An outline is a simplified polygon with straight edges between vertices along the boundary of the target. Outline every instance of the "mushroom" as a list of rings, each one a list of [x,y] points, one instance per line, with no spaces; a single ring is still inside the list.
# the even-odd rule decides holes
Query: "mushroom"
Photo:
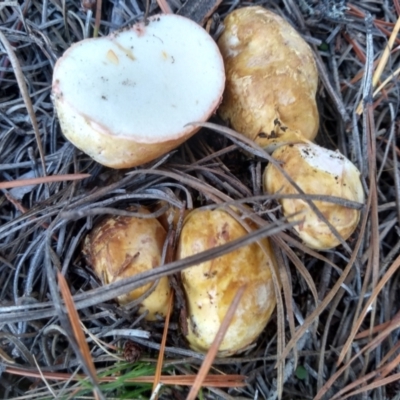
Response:
[[[364,193],[360,177],[360,173],[353,163],[337,151],[332,151],[311,143],[305,144],[286,145],[279,148],[272,154],[273,158],[280,163],[282,168],[297,185],[303,190],[305,194],[335,196],[347,200],[364,203]],[[308,202],[302,199],[284,198],[280,200],[285,217],[296,213],[300,213],[288,220],[302,220],[301,224],[294,226],[295,230],[305,244],[312,248],[320,250],[326,250],[338,246],[340,242],[333,233],[329,226],[312,210]],[[339,204],[323,201],[312,201],[330,224],[334,227],[344,240],[347,240],[357,227],[360,217],[360,210],[349,208]],[[298,194],[297,190],[282,174],[274,164],[270,163],[265,170],[263,179],[265,191],[270,194]]]
[[[267,150],[272,151],[280,145],[302,141],[302,137],[313,141],[319,128],[319,116],[315,98],[318,84],[318,72],[311,48],[291,25],[278,15],[259,6],[238,8],[226,16],[224,21],[225,29],[217,42],[224,59],[226,74],[226,86],[222,103],[218,110],[219,115],[235,129]]]
[[[245,349],[256,340],[265,327],[276,305],[276,298],[272,278],[271,268],[276,268],[276,261],[269,241],[265,238],[256,243],[241,247],[227,254],[212,260],[183,270],[181,274],[183,286],[187,300],[188,316],[187,321],[188,333],[186,338],[193,349],[202,352],[208,351],[237,291],[242,286],[246,284],[246,288],[233,318],[219,349],[219,356],[229,356]],[[182,229],[176,258],[181,259],[224,244],[241,237],[247,234],[246,228],[227,212],[221,209],[211,210],[197,210],[192,211],[186,218]],[[251,221],[246,222],[251,225]]]
[[[111,216],[100,222],[85,238],[83,251],[87,260],[103,283],[107,284],[115,282],[149,270],[158,267],[161,263],[162,250],[166,236],[166,232],[157,219],[121,216]],[[158,316],[165,317],[168,306],[168,301],[171,290],[167,277],[162,277],[154,289],[141,303],[138,313],[148,312],[146,319],[151,321],[156,320]],[[153,282],[143,286],[117,298],[119,304],[124,305],[139,298],[152,287]],[[144,209],[140,209],[141,213],[147,213]]]
[[[154,16],[143,22],[101,38],[83,40],[71,46],[57,62],[54,70],[52,96],[63,134],[76,146],[101,164],[115,168],[129,168],[151,161],[173,149],[193,135],[200,128],[192,126],[191,122],[207,120],[220,103],[225,81],[223,61],[217,45],[209,34],[195,22],[177,15],[167,14]]]

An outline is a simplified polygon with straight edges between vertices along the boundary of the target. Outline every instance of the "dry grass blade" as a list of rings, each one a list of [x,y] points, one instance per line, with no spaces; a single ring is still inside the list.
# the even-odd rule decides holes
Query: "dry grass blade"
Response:
[[[81,322],[68,287],[68,285],[63,275],[59,271],[57,275],[61,293],[64,300],[68,315],[74,334],[75,338],[85,362],[93,377],[97,377],[97,373],[85,336],[81,327]],[[98,393],[95,389],[94,394],[96,399],[100,398]]]
[[[84,375],[76,374],[72,375],[67,373],[47,372],[43,371],[41,372],[17,368],[6,366],[5,369],[8,373],[19,376],[27,376],[35,378],[41,378],[42,376],[48,380],[63,381],[73,380],[74,381],[82,381],[88,378]],[[241,375],[207,375],[203,382],[203,386],[222,387],[241,387],[245,386],[245,376]],[[162,375],[159,380],[166,385],[173,385],[192,386],[198,375]],[[135,383],[154,383],[154,376],[142,376],[137,378],[127,378],[124,382]],[[98,382],[104,383],[109,382],[113,382],[121,378],[117,376],[110,376],[106,377],[99,377]]]
[[[46,183],[67,181],[80,180],[87,178],[91,176],[90,174],[68,174],[64,175],[48,176],[37,178],[27,179],[23,179],[15,181],[4,182],[0,182],[0,189],[7,189],[26,186],[35,185]]]
[[[14,364],[16,363],[15,360],[10,357],[5,351],[0,348],[0,359],[1,359],[6,363],[10,364]]]
[[[156,389],[159,384],[162,371],[163,362],[165,351],[165,349],[168,333],[169,324],[172,310],[173,300],[174,296],[172,291],[169,297],[168,303],[168,307],[165,319],[163,334],[159,353],[157,361],[157,365],[152,389],[153,395]],[[157,400],[158,396],[154,395],[154,400]]]
[[[220,326],[212,344],[208,351],[206,356],[189,393],[186,400],[195,400],[197,395],[212,364],[217,354],[219,348],[224,338],[225,334],[228,329],[237,308],[241,299],[246,288],[245,286],[241,286],[238,290]]]
[[[374,97],[376,97],[379,92],[391,81],[398,75],[400,74],[400,68],[398,68],[387,77],[375,90],[373,94]]]
[[[13,67],[15,74],[20,90],[22,96],[35,133],[36,140],[41,160],[42,166],[42,175],[46,177],[46,165],[43,147],[42,145],[39,128],[28,90],[20,64],[9,41],[7,39],[5,35],[0,31],[0,40],[5,48],[10,61]]]
[[[43,374],[36,360],[36,358],[34,358],[35,363],[40,375],[40,377],[45,384],[49,391],[55,399],[57,397],[56,393],[53,390],[51,386],[48,382],[44,375]]]

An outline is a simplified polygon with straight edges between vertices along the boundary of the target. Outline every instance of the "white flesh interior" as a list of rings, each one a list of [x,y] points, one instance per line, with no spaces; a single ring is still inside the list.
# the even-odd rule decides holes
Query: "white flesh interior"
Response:
[[[224,71],[223,62],[217,46],[205,30],[195,23],[185,18],[173,15],[162,15],[152,19],[147,26],[141,25],[105,38],[87,40],[78,43],[68,50],[57,65],[53,82],[55,82],[54,91],[56,95],[61,95],[62,101],[70,104],[98,130],[120,137],[130,137],[139,142],[152,143],[176,138],[185,133],[184,125],[196,121],[205,120],[219,103],[224,84]]]
[[[312,167],[335,176],[342,176],[344,168],[351,168],[351,162],[342,155],[337,151],[333,151],[313,144],[296,144],[303,159]]]

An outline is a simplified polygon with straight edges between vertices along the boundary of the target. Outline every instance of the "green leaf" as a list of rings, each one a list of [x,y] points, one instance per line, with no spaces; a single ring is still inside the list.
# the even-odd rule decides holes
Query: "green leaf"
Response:
[[[329,45],[327,43],[323,43],[319,46],[319,50],[323,51],[327,51],[329,49]]]
[[[302,366],[298,366],[295,372],[296,377],[300,380],[304,380],[308,377],[308,373],[306,369]]]

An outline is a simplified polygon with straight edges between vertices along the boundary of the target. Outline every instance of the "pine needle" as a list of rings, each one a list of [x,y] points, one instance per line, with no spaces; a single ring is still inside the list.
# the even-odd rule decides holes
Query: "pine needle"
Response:
[[[386,65],[389,58],[390,52],[397,37],[398,33],[400,29],[400,17],[398,17],[398,18],[392,32],[387,45],[384,50],[377,67],[374,74],[372,82],[374,88],[376,86],[381,77],[383,71]]]
[[[94,28],[93,35],[94,38],[98,37],[100,24],[101,20],[101,14],[102,4],[102,0],[97,0],[96,5],[95,24]]]
[[[88,378],[84,375],[80,374],[72,374],[56,372],[48,372],[42,371],[42,375],[37,371],[33,371],[29,369],[24,369],[6,366],[5,371],[10,374],[28,377],[39,378],[42,376],[49,380],[62,381],[82,381]],[[220,387],[244,387],[246,376],[242,375],[232,375],[207,375],[203,382],[203,386]],[[171,385],[192,386],[197,378],[197,375],[163,375],[159,378],[161,382],[166,385]],[[154,383],[154,376],[141,376],[134,378],[128,378],[123,382],[130,383]],[[122,378],[119,376],[98,377],[98,383],[114,382]]]
[[[152,390],[154,394],[160,382],[160,380],[162,369],[164,356],[167,337],[168,335],[169,324],[172,311],[173,301],[174,296],[172,290],[168,300],[168,306],[164,326],[163,334],[160,348],[158,356],[157,365]],[[154,400],[157,400],[158,396],[156,393],[154,396]]]
[[[237,308],[247,286],[241,286],[238,290],[222,322],[211,346],[207,353],[206,357],[203,362],[191,389],[187,397],[187,400],[195,400],[200,388],[203,384],[209,370],[216,356],[220,346],[228,329]]]
[[[398,33],[400,29],[400,16],[399,16],[394,27],[389,39],[388,43],[384,50],[377,66],[374,74],[372,80],[372,85],[374,89],[379,81],[387,63],[390,55],[390,52],[397,37]],[[362,103],[360,103],[357,108],[356,112],[359,116],[362,113],[363,109]]]
[[[59,271],[57,274],[60,290],[66,306],[68,314],[69,319],[73,330],[76,341],[83,356],[87,366],[91,373],[93,377],[97,377],[97,372],[93,362],[88,344],[87,344],[85,336],[81,327],[81,322],[73,301],[71,294],[69,290],[68,285],[63,275]],[[98,398],[98,394],[95,390],[94,394],[96,398]]]
[[[172,14],[172,11],[167,1],[165,0],[157,0],[157,3],[160,8],[164,14]]]
[[[43,374],[39,365],[34,355],[33,354],[33,358],[35,362],[35,364],[40,374],[42,380],[45,384],[50,393],[52,394],[54,398],[57,398],[57,396],[55,392],[53,390],[51,386],[48,382],[44,375]]]
[[[46,176],[46,168],[45,157],[40,135],[39,127],[37,121],[28,90],[20,64],[16,55],[10,43],[0,29],[0,40],[3,44],[15,73],[16,79],[29,116],[34,130],[37,144],[39,152],[42,165],[42,172],[43,176]]]
[[[17,180],[4,182],[0,182],[0,189],[7,189],[26,186],[55,182],[68,181],[79,180],[87,178],[91,176],[90,174],[66,174],[64,175],[46,176],[38,178],[34,178]]]
[[[366,303],[358,319],[354,325],[353,331],[357,332],[360,327],[372,304],[376,301],[377,297],[380,293],[385,285],[392,277],[400,267],[400,254],[387,271],[374,289],[370,297]],[[347,352],[351,345],[353,340],[353,336],[350,336],[343,347],[341,352],[337,363],[339,364],[343,361],[345,353]]]

